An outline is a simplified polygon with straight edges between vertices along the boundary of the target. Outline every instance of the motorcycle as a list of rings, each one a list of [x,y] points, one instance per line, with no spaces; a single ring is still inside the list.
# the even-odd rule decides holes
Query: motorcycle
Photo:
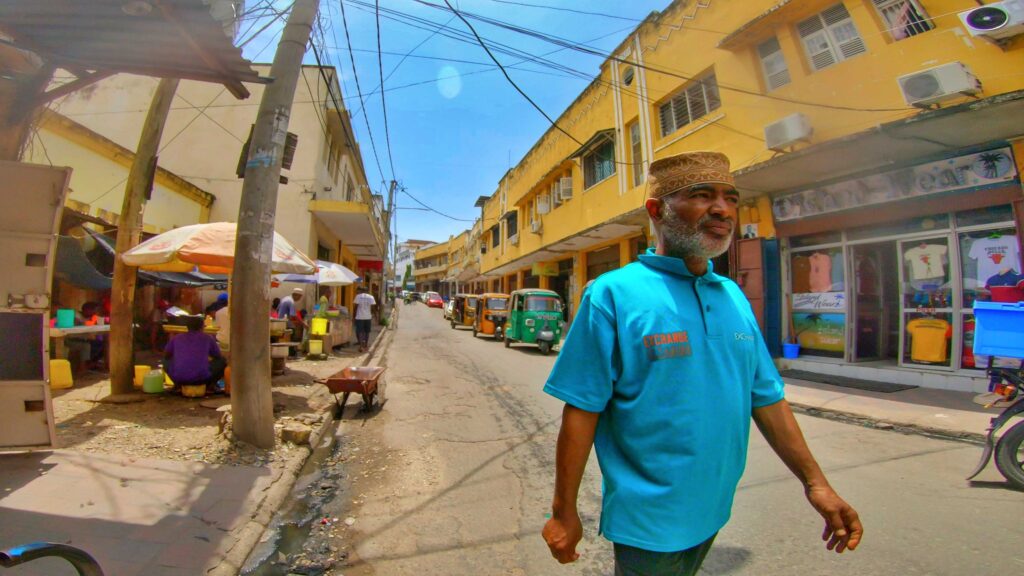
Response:
[[[979,395],[975,400],[988,408],[994,406],[1004,408],[999,415],[991,419],[981,460],[975,470],[967,479],[972,480],[988,465],[994,454],[997,468],[1010,484],[1024,491],[1024,419],[1014,425],[995,441],[995,434],[1015,416],[1024,413],[1024,360],[1019,368],[993,368],[990,356],[987,372],[990,380],[989,387],[990,393]]]
[[[983,355],[988,357],[986,372],[989,378],[989,393],[980,395],[974,400],[986,407],[999,407],[1005,409],[999,415],[991,419],[981,460],[968,480],[977,476],[995,455],[996,466],[1009,483],[1019,489],[1024,490],[1024,420],[1010,427],[996,442],[995,435],[1014,417],[1024,413],[1024,318],[1024,302],[1009,303],[976,301],[974,305],[975,327],[973,350],[975,357]],[[1021,360],[1016,368],[993,367],[993,357],[1013,358]]]

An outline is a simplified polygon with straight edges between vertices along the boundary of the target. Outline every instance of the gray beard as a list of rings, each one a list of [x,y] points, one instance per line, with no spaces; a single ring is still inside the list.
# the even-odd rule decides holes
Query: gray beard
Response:
[[[702,259],[712,259],[726,252],[731,244],[731,236],[720,240],[715,239],[700,230],[700,226],[715,219],[706,214],[693,226],[680,219],[677,214],[666,206],[661,225],[661,235],[668,254],[682,258],[694,257]]]

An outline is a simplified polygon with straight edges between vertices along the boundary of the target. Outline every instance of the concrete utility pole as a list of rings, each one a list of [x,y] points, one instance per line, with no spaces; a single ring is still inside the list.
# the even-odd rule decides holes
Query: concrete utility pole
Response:
[[[235,259],[231,292],[231,347],[233,432],[238,439],[261,448],[272,448],[275,443],[271,378],[269,310],[272,248],[281,164],[292,105],[303,58],[320,0],[296,0],[282,34],[270,73],[274,80],[263,93],[253,133],[246,166],[238,219]]]
[[[152,187],[156,166],[156,157],[163,130],[178,83],[178,79],[160,79],[149,109],[130,171],[118,223],[115,253],[119,256],[139,244],[143,220],[144,205]],[[117,401],[134,392],[133,343],[133,317],[137,267],[125,265],[119,257],[115,259],[111,296],[111,313],[109,351],[111,378],[111,401]]]
[[[388,254],[391,243],[391,221],[394,211],[394,201],[397,182],[392,180],[389,187],[389,192],[387,212],[387,216],[385,224],[384,264],[382,268],[382,285],[378,310],[378,324],[380,321],[380,317],[384,316],[384,311],[388,289],[387,288],[388,280],[387,273],[389,263],[393,265],[393,258],[389,258]]]

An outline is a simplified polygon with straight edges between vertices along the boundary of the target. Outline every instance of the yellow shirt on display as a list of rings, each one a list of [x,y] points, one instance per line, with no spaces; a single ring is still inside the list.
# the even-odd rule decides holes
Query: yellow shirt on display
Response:
[[[938,363],[947,363],[948,337],[950,326],[948,321],[932,318],[919,318],[908,322],[906,328],[911,336],[911,360],[915,362]]]

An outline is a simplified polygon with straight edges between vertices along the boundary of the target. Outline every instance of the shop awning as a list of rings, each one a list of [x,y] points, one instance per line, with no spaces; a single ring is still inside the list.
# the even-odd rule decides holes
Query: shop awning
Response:
[[[940,157],[973,147],[1001,143],[1020,136],[1021,130],[1019,119],[1024,117],[1024,89],[937,110],[926,111],[912,117],[883,124],[862,132],[835,139],[771,159],[734,172],[737,186],[745,197],[798,190],[825,183],[894,168],[930,157]]]
[[[138,274],[138,281],[147,284],[152,284],[163,287],[176,286],[199,287],[207,286],[222,287],[227,286],[227,277],[223,275],[209,275],[198,272],[183,273],[146,271],[139,269]],[[96,273],[112,281],[113,267],[116,241],[113,237],[90,230],[86,228],[87,232],[96,242],[105,257],[97,268],[84,252],[80,242],[76,239],[72,238],[78,249]],[[93,289],[110,289],[109,283],[106,287]],[[109,270],[110,275],[104,274],[104,270]],[[70,280],[71,284],[82,285]],[[83,275],[77,278],[85,278]]]
[[[593,148],[607,140],[611,140],[614,141],[615,129],[610,128],[597,131],[592,137],[585,142],[575,151],[566,158],[566,160],[575,158],[583,155]]]

